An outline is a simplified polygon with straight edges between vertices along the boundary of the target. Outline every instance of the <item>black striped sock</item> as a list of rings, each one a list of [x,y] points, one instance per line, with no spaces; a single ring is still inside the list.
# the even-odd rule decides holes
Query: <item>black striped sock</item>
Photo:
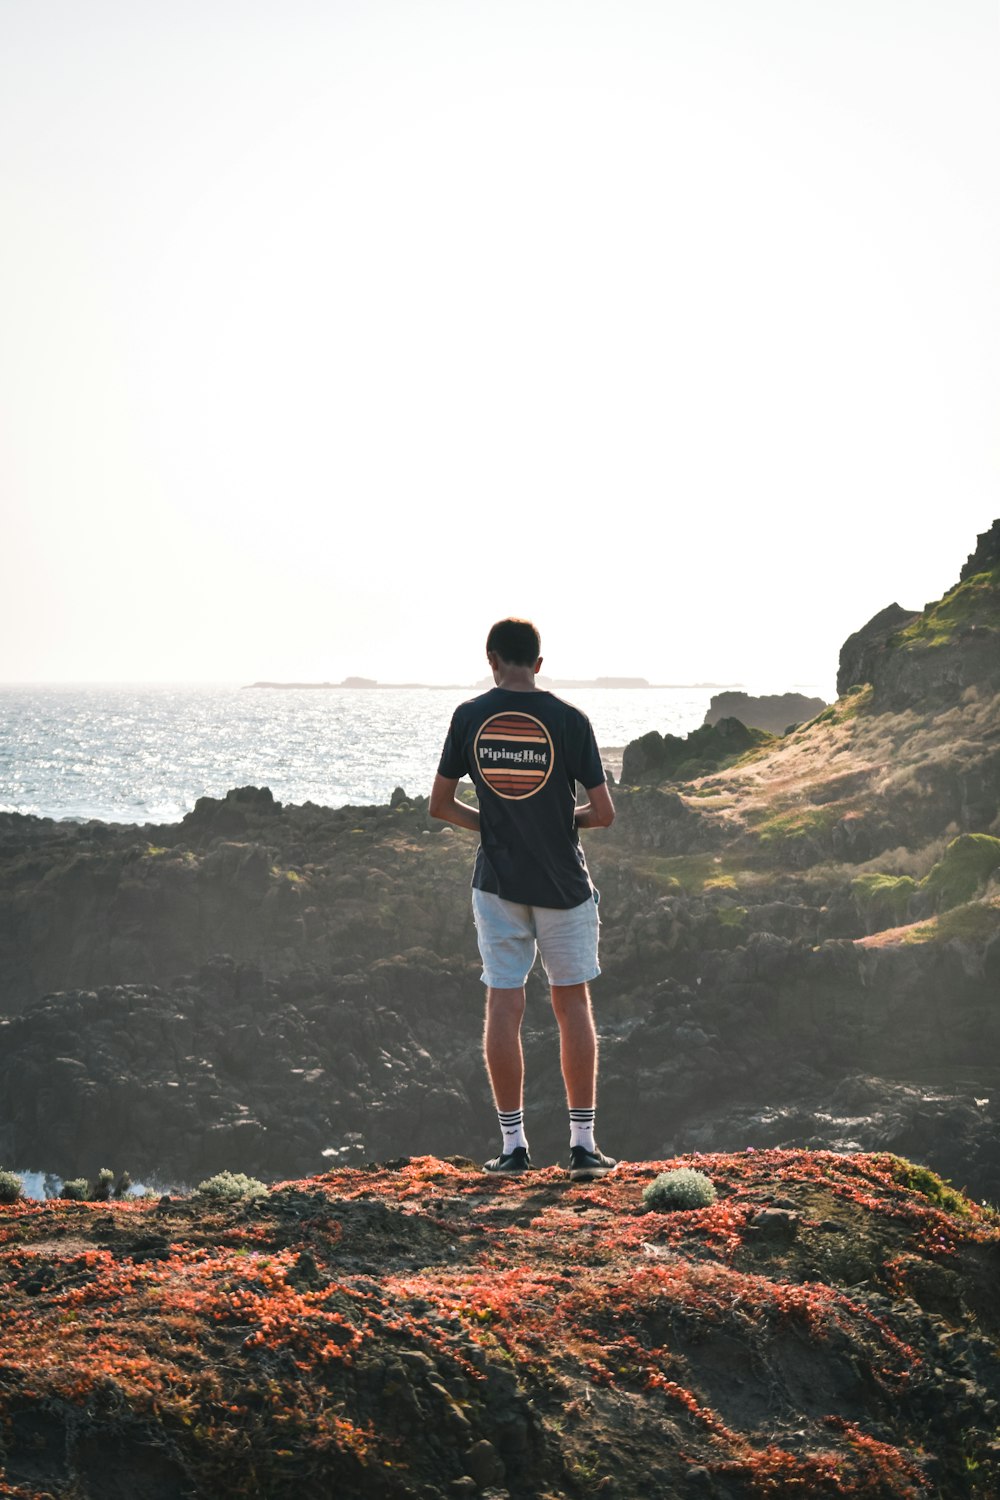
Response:
[[[569,1112],[570,1126],[570,1148],[580,1146],[589,1151],[596,1151],[594,1131],[596,1108],[578,1109],[570,1108]]]
[[[527,1148],[528,1144],[524,1128],[523,1109],[515,1111],[498,1111],[498,1118],[501,1130],[503,1143],[502,1149],[504,1154],[509,1154],[519,1147]]]

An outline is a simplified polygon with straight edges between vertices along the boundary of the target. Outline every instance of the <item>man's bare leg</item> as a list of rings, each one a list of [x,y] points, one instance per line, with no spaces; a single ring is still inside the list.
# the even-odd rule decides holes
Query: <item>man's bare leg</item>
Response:
[[[525,1008],[525,989],[502,989],[488,988],[484,1034],[484,1055],[497,1110],[506,1113],[522,1110],[524,1067],[520,1031]]]
[[[597,1058],[597,1040],[587,983],[551,987],[552,1006],[560,1029],[561,1062],[568,1106],[572,1109],[592,1109],[595,1105]]]
[[[599,1151],[594,1138],[597,1062],[597,1040],[587,983],[570,986],[551,986],[552,1005],[560,1028],[562,1070],[570,1116],[570,1179],[589,1180],[615,1170],[617,1162]]]

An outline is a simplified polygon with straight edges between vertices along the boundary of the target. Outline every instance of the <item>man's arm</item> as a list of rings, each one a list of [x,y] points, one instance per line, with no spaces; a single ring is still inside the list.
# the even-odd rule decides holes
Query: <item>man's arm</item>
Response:
[[[615,819],[615,811],[607,783],[603,782],[587,790],[588,802],[575,808],[575,823],[578,828],[609,827]]]
[[[431,816],[477,833],[481,830],[479,809],[457,799],[455,793],[460,778],[447,778],[438,773],[435,778],[429,799],[429,812]]]

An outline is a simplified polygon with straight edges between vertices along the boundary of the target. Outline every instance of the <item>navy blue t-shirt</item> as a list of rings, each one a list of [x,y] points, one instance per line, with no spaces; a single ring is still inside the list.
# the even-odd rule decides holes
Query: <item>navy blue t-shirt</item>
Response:
[[[603,783],[606,777],[590,721],[582,712],[546,690],[518,691],[496,688],[459,706],[454,713],[439,765],[439,774],[451,780],[470,775],[479,799],[481,841],[473,876],[473,886],[516,903],[564,909],[575,907],[592,896],[592,887],[574,818],[577,781],[588,789]]]

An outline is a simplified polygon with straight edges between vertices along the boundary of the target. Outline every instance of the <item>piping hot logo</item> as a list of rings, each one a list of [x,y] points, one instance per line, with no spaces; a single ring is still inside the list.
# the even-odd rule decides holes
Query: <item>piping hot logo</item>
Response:
[[[550,775],[554,761],[553,744],[547,728],[540,720],[522,712],[504,712],[493,716],[482,725],[477,734],[474,747],[475,759],[484,780],[496,794],[508,800],[523,800],[539,791]]]

